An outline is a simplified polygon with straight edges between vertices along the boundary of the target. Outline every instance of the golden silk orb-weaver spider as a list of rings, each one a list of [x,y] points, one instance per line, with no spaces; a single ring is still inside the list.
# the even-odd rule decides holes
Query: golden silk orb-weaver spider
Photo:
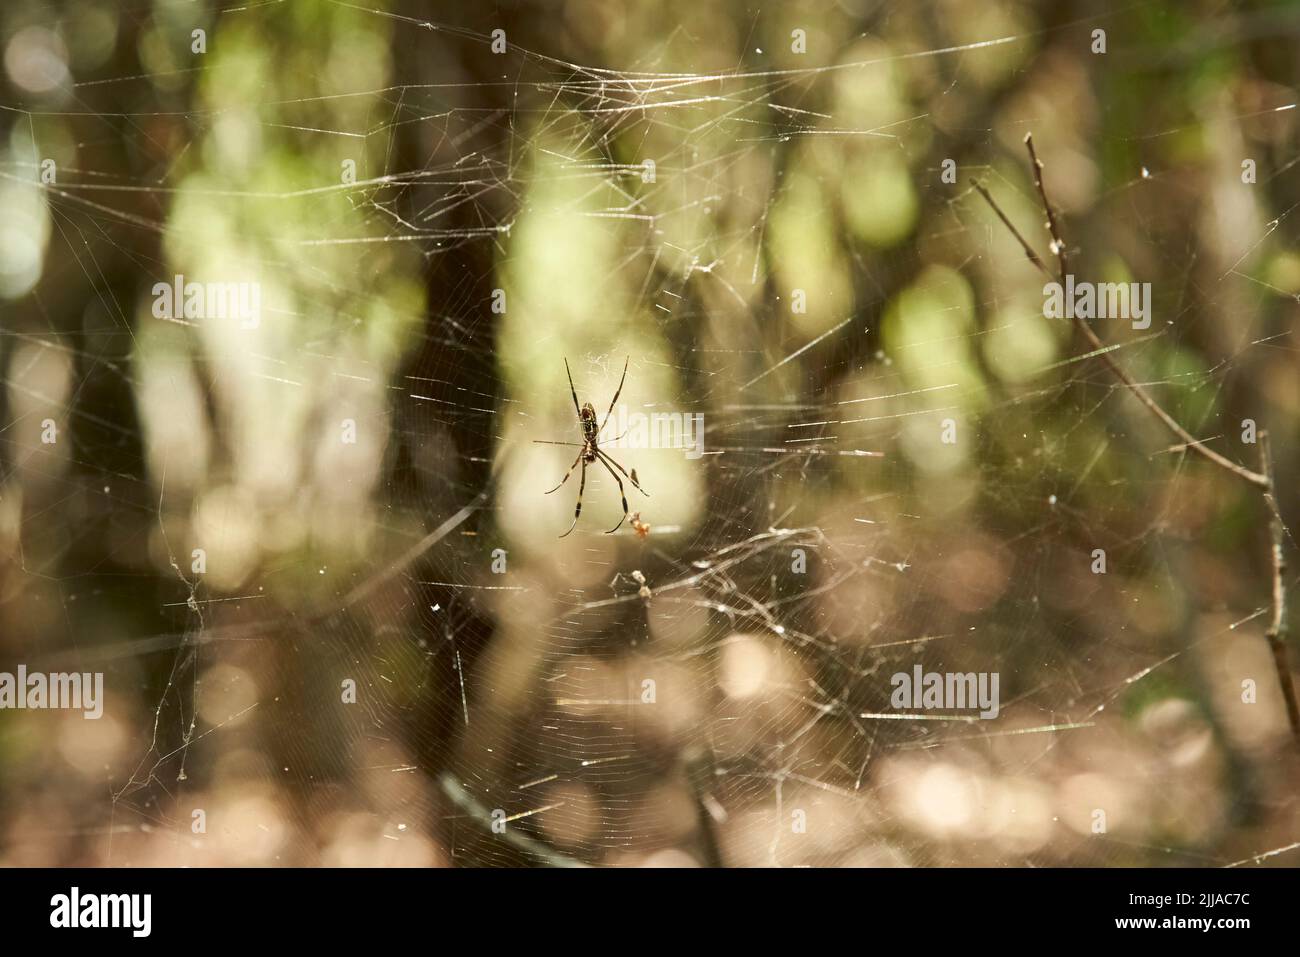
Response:
[[[573,531],[578,521],[582,508],[587,466],[599,462],[606,468],[619,486],[623,510],[623,514],[618,523],[605,534],[613,534],[627,518],[629,511],[624,485],[615,469],[629,480],[634,487],[649,498],[649,494],[640,485],[634,468],[630,473],[598,446],[599,436],[607,423],[624,385],[630,360],[629,355],[625,360],[622,377],[603,421],[598,424],[595,409],[589,402],[579,405],[567,360],[564,360],[572,397],[582,435],[580,451],[560,482],[545,494],[552,494],[565,484],[575,468],[581,465],[580,481],[573,522],[568,530],[558,537],[564,538]],[[544,444],[573,445],[573,443],[535,441]]]

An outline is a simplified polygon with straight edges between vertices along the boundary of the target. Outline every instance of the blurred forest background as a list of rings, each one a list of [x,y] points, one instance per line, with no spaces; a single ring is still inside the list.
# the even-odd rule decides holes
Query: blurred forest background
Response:
[[[105,718],[60,712],[0,711],[0,863],[148,865],[1291,865],[1300,859],[1300,766],[1265,634],[1270,614],[1269,517],[1256,491],[1182,448],[1064,323],[1042,317],[1043,278],[970,183],[980,181],[1044,259],[1053,257],[1022,141],[1032,131],[1078,277],[1152,283],[1153,326],[1097,320],[1111,353],[1183,426],[1234,462],[1259,467],[1243,419],[1271,432],[1281,515],[1300,523],[1299,3],[1213,0],[720,2],[563,0],[509,3],[8,1],[0,19],[0,669],[105,671]],[[562,362],[568,357],[580,401],[606,408],[628,355],[627,409],[704,415],[705,457],[657,448],[614,451],[651,494],[631,493],[650,534],[623,523],[614,480],[589,470],[581,521],[565,540],[580,477],[547,496],[570,462],[578,430]],[[919,664],[929,671],[999,672],[1003,710],[995,722],[896,720],[889,677]],[[199,282],[260,282],[261,323],[157,319],[152,288],[179,274]]]

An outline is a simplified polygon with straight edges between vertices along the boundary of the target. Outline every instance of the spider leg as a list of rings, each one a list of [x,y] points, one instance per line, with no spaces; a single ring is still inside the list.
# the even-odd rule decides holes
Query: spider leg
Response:
[[[580,476],[580,485],[575,510],[573,522],[568,530],[558,538],[565,538],[575,529],[581,510],[583,493],[585,486],[586,468],[587,464],[585,460],[582,460],[582,466]]]
[[[618,530],[627,518],[629,510],[624,487],[622,481],[614,471],[610,469],[604,458],[598,456],[598,460],[603,464],[618,484],[622,501],[623,515],[614,527],[605,533],[610,534]]]
[[[576,395],[576,391],[573,384],[566,357],[564,360],[567,375],[571,390],[571,394],[575,408],[575,412],[581,422],[581,410]]]
[[[558,490],[567,480],[570,476],[574,468],[583,457],[583,453],[581,451],[578,456],[571,465],[559,484],[544,494],[550,494]],[[584,475],[585,473],[585,466],[584,468]]]
[[[625,360],[625,365],[619,386],[612,400],[608,411],[598,431],[603,431],[604,427],[607,422],[618,399],[624,384],[630,361],[630,354]]]
[[[618,463],[610,456],[602,450],[597,449],[597,455],[610,463],[627,477],[636,489],[642,492],[646,497],[650,497],[648,493],[640,486],[639,482],[635,479]]]
[[[611,439],[599,439],[600,442],[612,445],[618,442],[628,434],[629,434],[631,430],[630,426],[624,433]],[[539,441],[538,439],[533,441]]]
[[[564,442],[547,440],[532,440],[533,443],[538,444],[547,444],[574,447],[581,447],[583,443]]]

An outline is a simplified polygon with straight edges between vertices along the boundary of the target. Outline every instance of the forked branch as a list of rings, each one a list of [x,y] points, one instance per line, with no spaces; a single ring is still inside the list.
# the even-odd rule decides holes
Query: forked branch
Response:
[[[1192,451],[1260,491],[1270,515],[1272,586],[1270,625],[1266,633],[1282,693],[1293,738],[1300,745],[1300,707],[1289,666],[1286,642],[1286,603],[1284,543],[1285,527],[1276,500],[1270,448],[1266,430],[1259,434],[1261,469],[1257,472],[1236,463],[1210,448],[1193,436],[1159,404],[1146,388],[1127,372],[1084,318],[1074,315],[1074,324],[1093,352],[1123,385],[1180,440],[1181,447]],[[1034,182],[1047,218],[1046,225],[1052,240],[1051,247],[1057,261],[1059,275],[1053,272],[1011,221],[983,185],[973,180],[972,184],[1017,241],[1030,261],[1050,279],[1065,285],[1069,269],[1068,248],[1063,239],[1059,222],[1044,185],[1042,166],[1029,133],[1024,140],[1033,170]]]

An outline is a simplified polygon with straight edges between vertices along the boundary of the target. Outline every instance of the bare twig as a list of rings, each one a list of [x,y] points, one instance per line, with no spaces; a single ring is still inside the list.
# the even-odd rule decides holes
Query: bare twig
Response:
[[[973,186],[983,197],[1021,246],[1029,260],[1050,279],[1056,281],[1054,275],[1035,251],[1001,209],[984,186],[973,178],[971,182]]]
[[[1100,351],[1100,357],[1111,371],[1186,447],[1259,489],[1267,488],[1268,480],[1265,475],[1250,470],[1230,460],[1207,446],[1184,429],[1110,354],[1106,346],[1086,322],[1076,316],[1075,323],[1091,348]]]
[[[1143,385],[1133,378],[1111,354],[1109,348],[1085,320],[1074,315],[1075,326],[1093,351],[1105,364],[1114,376],[1187,447],[1222,469],[1260,490],[1270,513],[1272,581],[1272,617],[1267,636],[1284,699],[1293,738],[1300,744],[1300,707],[1288,663],[1286,643],[1286,603],[1283,544],[1284,526],[1275,496],[1271,457],[1266,431],[1260,433],[1261,471],[1256,472],[1228,459],[1196,439],[1162,407]],[[1057,259],[1059,275],[1055,276],[999,206],[984,186],[972,180],[973,185],[1019,243],[1031,262],[1049,277],[1065,285],[1069,267],[1067,247],[1043,181],[1043,165],[1036,153],[1031,133],[1024,140],[1033,169],[1034,181],[1047,217],[1046,225],[1052,240],[1051,247]]]
[[[1031,134],[1026,134],[1025,142],[1034,171],[1034,181],[1047,217],[1047,225],[1053,240],[1053,248],[1058,260],[1060,275],[1060,280],[1063,284],[1068,271],[1067,250],[1052,206],[1049,200],[1044,186],[1042,174],[1044,168],[1036,153]]]
[[[1279,676],[1289,722],[1294,734],[1300,726],[1300,706],[1291,676],[1286,643],[1287,631],[1287,603],[1284,577],[1286,569],[1284,546],[1285,527],[1276,498],[1270,441],[1267,430],[1261,430],[1258,436],[1261,469],[1269,480],[1269,487],[1262,493],[1269,512],[1272,578],[1272,616],[1266,635],[1274,660],[1275,669]]]
[[[1230,460],[1207,446],[1188,432],[1161,406],[1142,384],[1138,382],[1106,351],[1102,351],[1100,357],[1114,375],[1188,448],[1257,488],[1264,489],[1269,485],[1267,477]],[[1068,272],[1068,258],[1058,221],[1050,203],[1042,178],[1043,165],[1036,155],[1031,133],[1024,138],[1033,165],[1035,182],[1047,216],[1047,224],[1060,269],[1059,282],[1064,286]],[[1093,350],[1107,350],[1106,346],[1086,320],[1075,315],[1074,324]]]

